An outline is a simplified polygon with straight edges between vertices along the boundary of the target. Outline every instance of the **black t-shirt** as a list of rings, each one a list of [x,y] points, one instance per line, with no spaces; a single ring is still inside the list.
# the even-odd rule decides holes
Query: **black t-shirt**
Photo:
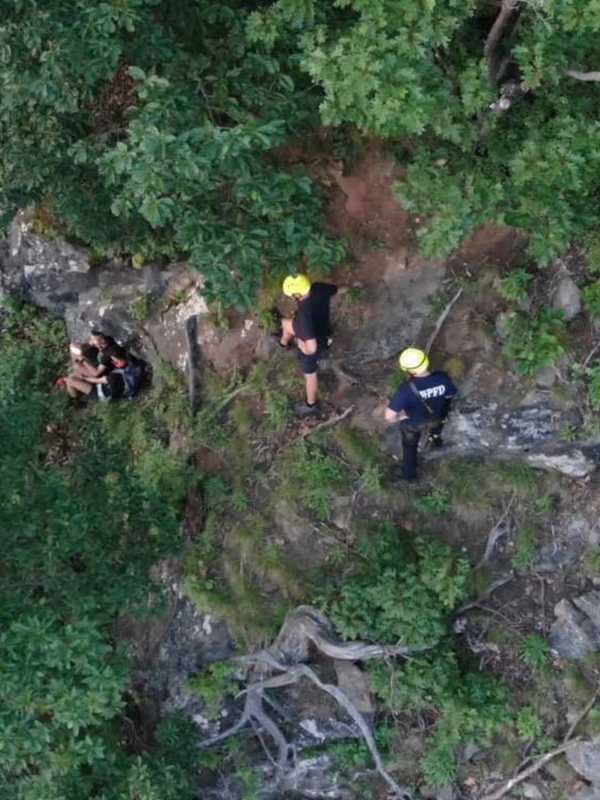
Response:
[[[103,349],[105,350],[100,350],[98,354],[97,363],[97,367],[104,367],[104,374],[111,372],[114,368],[114,366],[109,355],[105,353],[107,348]]]
[[[308,297],[299,302],[297,311],[293,321],[293,327],[295,335],[302,340],[316,339],[320,347],[326,344],[331,332],[330,319],[330,301],[337,291],[337,287],[332,284],[315,282],[311,287]]]
[[[435,417],[443,418],[447,412],[449,400],[457,395],[458,391],[450,377],[444,371],[436,371],[427,376],[411,378],[411,382],[415,385],[420,395],[434,413]],[[411,422],[418,423],[425,422],[432,418],[423,402],[415,394],[407,381],[399,387],[389,403],[389,408],[397,413],[404,411]]]

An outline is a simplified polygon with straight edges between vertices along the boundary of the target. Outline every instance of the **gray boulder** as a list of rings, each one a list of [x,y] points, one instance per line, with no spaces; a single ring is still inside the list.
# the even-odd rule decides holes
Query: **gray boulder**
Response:
[[[564,274],[559,281],[553,296],[553,307],[557,310],[562,310],[567,321],[574,319],[581,311],[582,304],[581,299],[581,292],[573,280],[569,275]]]
[[[593,789],[597,794],[600,789],[600,738],[596,737],[593,739],[584,741],[576,742],[566,751],[566,756],[569,763],[576,772],[595,785]]]
[[[549,639],[550,645],[562,658],[573,660],[580,660],[590,653],[600,650],[600,592],[593,591],[582,596],[574,598],[572,602],[564,598],[558,602],[554,609],[556,620],[552,627]]]
[[[595,440],[585,443],[570,444],[561,441],[561,432],[566,425],[577,422],[574,412],[557,409],[549,405],[537,405],[512,408],[491,404],[474,406],[463,403],[451,414],[444,432],[445,448],[424,453],[424,457],[428,459],[462,456],[476,456],[501,460],[518,460],[537,468],[556,471],[574,478],[582,478],[591,473],[600,461],[600,448]],[[385,435],[385,446],[390,454],[400,456],[402,452],[400,428],[396,425],[389,428]]]

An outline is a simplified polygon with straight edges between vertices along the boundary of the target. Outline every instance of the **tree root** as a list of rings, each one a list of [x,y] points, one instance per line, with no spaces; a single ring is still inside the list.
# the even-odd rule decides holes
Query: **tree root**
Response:
[[[359,641],[343,642],[337,637],[329,620],[312,606],[299,606],[288,614],[272,647],[237,659],[249,669],[247,688],[239,696],[245,696],[244,708],[238,721],[225,731],[200,743],[200,747],[209,747],[234,735],[248,724],[252,726],[269,760],[276,770],[277,781],[281,779],[292,765],[294,750],[277,724],[264,708],[263,702],[267,701],[274,709],[278,710],[265,693],[269,689],[277,688],[296,683],[304,677],[334,699],[351,718],[368,746],[377,771],[399,800],[413,800],[410,791],[396,782],[385,768],[368,722],[353,702],[339,686],[324,683],[312,668],[303,663],[308,659],[310,646],[316,648],[320,653],[335,659],[356,661],[382,657],[405,656],[427,650],[430,646],[415,647],[374,645]],[[275,756],[266,743],[261,732],[266,733],[275,746]]]

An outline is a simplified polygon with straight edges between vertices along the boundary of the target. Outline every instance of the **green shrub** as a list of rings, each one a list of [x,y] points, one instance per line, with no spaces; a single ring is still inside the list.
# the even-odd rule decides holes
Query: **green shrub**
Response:
[[[525,526],[518,531],[515,540],[515,549],[511,561],[513,567],[520,571],[527,571],[532,565],[535,559],[537,548],[537,533],[535,529],[529,526]]]
[[[595,411],[600,410],[600,364],[591,367],[588,371],[588,395],[591,406]]]
[[[338,444],[344,455],[353,465],[359,468],[365,468],[374,465],[380,465],[383,459],[380,445],[377,439],[373,436],[360,429],[346,425],[342,425],[337,427],[334,434],[336,443]]]
[[[508,322],[508,338],[504,348],[505,355],[516,364],[516,370],[527,376],[535,376],[541,369],[554,365],[559,358],[566,352],[563,342],[565,330],[564,323],[564,316],[562,312],[544,308],[536,318],[520,312],[513,313]]]
[[[416,509],[420,512],[426,514],[440,515],[445,514],[449,511],[451,505],[449,492],[443,489],[435,489],[430,493],[414,499],[414,504]]]
[[[588,248],[588,266],[589,270],[592,274],[596,274],[600,273],[600,237],[596,234],[589,237],[587,244]]]
[[[275,467],[282,478],[281,487],[284,495],[289,501],[297,503],[321,519],[329,519],[332,509],[332,501],[348,485],[349,475],[341,463],[315,445],[302,442],[290,447],[283,460],[275,463]]]
[[[179,504],[187,479],[168,455],[160,465],[154,454],[165,449],[159,433],[150,434],[155,422],[160,432],[159,413],[147,415],[143,403],[117,405],[84,413],[67,412],[65,397],[48,393],[50,382],[63,365],[68,346],[63,327],[28,308],[11,308],[0,336],[0,479],[5,499],[0,505],[0,528],[3,533],[3,565],[0,577],[0,690],[3,781],[13,797],[71,800],[98,795],[131,796],[133,784],[142,800],[192,800],[191,764],[175,766],[160,746],[150,757],[133,755],[123,740],[122,723],[128,679],[123,649],[115,640],[116,617],[141,616],[162,608],[164,587],[150,579],[150,568],[181,548]]]
[[[456,752],[459,745],[472,741],[487,745],[494,734],[510,720],[508,690],[492,678],[462,670],[455,653],[445,644],[430,653],[393,666],[379,662],[369,666],[372,690],[392,712],[410,711],[423,712],[434,712],[439,715],[427,753],[421,764],[426,781],[436,786],[448,783],[456,775],[457,763]]]
[[[188,691],[197,696],[204,702],[204,715],[211,720],[215,720],[218,716],[220,708],[226,697],[233,696],[237,691],[238,682],[235,677],[238,668],[233,663],[226,661],[212,662],[202,671],[194,675],[188,680],[187,687]]]
[[[595,320],[600,319],[600,281],[596,281],[596,282],[585,287],[582,293],[584,306],[589,315]]]
[[[517,303],[525,302],[528,298],[529,294],[529,286],[534,277],[524,269],[519,269],[511,272],[500,281],[500,293],[506,300]]]
[[[274,433],[281,433],[286,427],[292,416],[292,412],[289,399],[285,394],[277,391],[267,391],[265,401],[265,415],[267,423],[267,427]]]
[[[384,477],[382,468],[378,464],[373,464],[368,466],[363,470],[360,481],[360,485],[365,493],[375,497],[384,494]]]
[[[360,548],[363,566],[359,574],[349,578],[340,586],[333,589],[325,599],[327,609],[340,633],[346,638],[363,638],[381,642],[415,644],[430,644],[439,640],[444,633],[446,616],[464,597],[469,569],[467,562],[454,556],[446,545],[431,539],[419,538],[411,542],[390,525],[385,524],[363,539]]]
[[[524,640],[519,648],[519,652],[522,659],[527,665],[533,669],[540,670],[547,664],[550,653],[550,649],[544,638],[537,634],[529,634]]]
[[[542,720],[532,707],[525,707],[519,711],[515,723],[519,737],[524,740],[534,740],[539,738],[542,734],[544,730],[544,724]]]

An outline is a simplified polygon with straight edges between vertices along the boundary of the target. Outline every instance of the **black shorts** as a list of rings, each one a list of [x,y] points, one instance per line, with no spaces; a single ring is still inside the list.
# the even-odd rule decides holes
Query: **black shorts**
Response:
[[[299,358],[303,374],[308,375],[313,374],[317,372],[318,365],[320,358],[325,357],[329,347],[329,341],[318,342],[317,351],[311,355],[306,355],[299,351]]]
[[[316,373],[318,366],[319,358],[321,354],[318,349],[314,354],[308,355],[300,352],[300,361],[303,374],[307,375]]]

